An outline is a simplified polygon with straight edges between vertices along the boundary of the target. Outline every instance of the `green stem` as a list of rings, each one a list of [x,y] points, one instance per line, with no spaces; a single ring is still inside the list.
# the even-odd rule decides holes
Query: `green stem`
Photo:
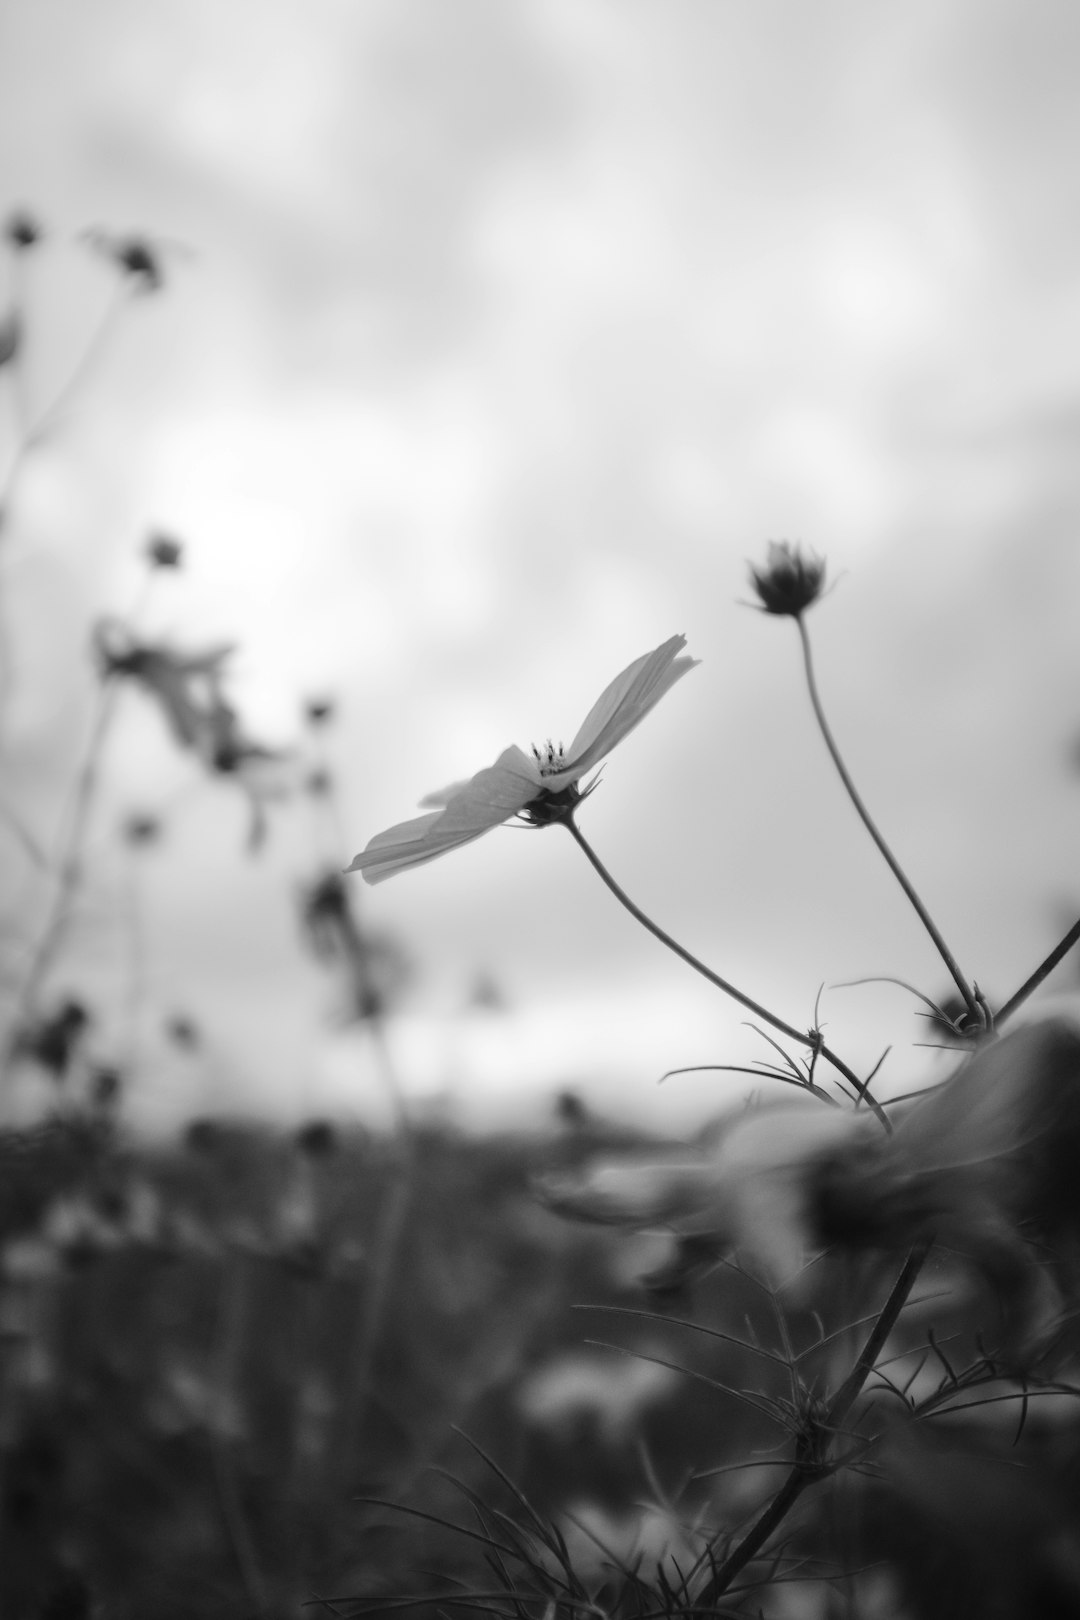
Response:
[[[784,1035],[824,1057],[855,1089],[860,1099],[872,1109],[885,1129],[890,1132],[891,1127],[883,1111],[873,1098],[866,1085],[822,1040],[819,1031],[806,1031],[797,1029],[742,992],[703,963],[657,924],[635,904],[608,871],[585,838],[572,815],[567,814],[562,821],[602,880],[620,903],[647,931],[712,984]]]
[[[846,767],[825,715],[817,687],[808,633],[802,615],[795,617],[802,648],[808,689],[815,716],[824,741],[850,800],[871,837],[926,929],[955,983],[973,1020],[982,1026],[984,1015],[978,1000],[917,892],[891,850],[866,807]]]

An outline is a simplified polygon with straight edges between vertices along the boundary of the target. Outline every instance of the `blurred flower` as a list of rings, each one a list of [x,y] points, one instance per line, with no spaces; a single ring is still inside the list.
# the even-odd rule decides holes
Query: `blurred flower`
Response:
[[[15,250],[26,250],[37,244],[41,239],[43,232],[37,220],[26,209],[16,209],[8,216],[3,228],[3,234]]]
[[[333,700],[328,698],[308,700],[303,708],[306,721],[313,729],[326,724],[333,720],[336,706]]]
[[[324,798],[329,796],[333,787],[333,779],[330,772],[321,767],[310,772],[305,782],[306,791],[314,798]]]
[[[166,1021],[165,1032],[168,1039],[181,1050],[190,1051],[198,1050],[201,1044],[201,1035],[197,1025],[190,1017],[182,1014],[175,1014]]]
[[[90,1102],[95,1109],[106,1111],[116,1107],[120,1099],[123,1082],[121,1073],[115,1066],[101,1065],[94,1069],[90,1081]]]
[[[158,291],[164,284],[161,248],[145,235],[113,233],[101,228],[96,228],[86,232],[86,239],[94,249],[113,261],[120,271],[130,279],[137,291],[147,293]]]
[[[141,812],[133,812],[124,819],[122,826],[122,838],[130,845],[137,848],[144,847],[158,842],[162,833],[162,825],[160,819],[151,813]]]
[[[778,1287],[798,1276],[810,1252],[823,1246],[818,1217],[818,1190],[821,1168],[840,1155],[864,1155],[880,1130],[871,1114],[826,1107],[810,1098],[796,1102],[763,1105],[724,1121],[711,1145],[594,1159],[578,1169],[550,1174],[536,1182],[537,1193],[550,1208],[565,1215],[639,1229],[665,1228],[685,1238],[708,1239],[720,1253],[731,1250],[761,1267],[771,1284]]]
[[[182,563],[183,545],[179,540],[163,534],[154,534],[146,541],[145,552],[150,564],[153,568],[169,569],[179,569]]]
[[[750,580],[766,613],[798,617],[820,596],[825,581],[826,561],[813,554],[804,554],[800,547],[787,541],[773,541],[769,543],[766,564],[760,568],[750,567]]]
[[[697,660],[678,655],[686,639],[678,634],[628,666],[605,690],[585,718],[568,751],[549,742],[542,751],[535,748],[531,759],[514,745],[504,751],[493,766],[422,801],[442,808],[391,828],[373,838],[347,870],[360,870],[368,883],[376,883],[410,867],[422,864],[477,838],[516,815],[538,827],[564,819],[583,795],[576,785],[583,774],[601,761],[644,717]]]
[[[68,997],[50,1014],[44,1015],[18,1033],[15,1045],[19,1054],[35,1061],[47,1070],[59,1081],[64,1077],[71,1063],[78,1043],[91,1021],[89,1013],[83,1004],[74,997]]]
[[[138,682],[158,702],[178,745],[196,753],[212,773],[235,776],[249,799],[252,815],[248,844],[253,851],[261,845],[266,831],[265,802],[288,791],[279,769],[289,759],[288,753],[256,743],[245,734],[238,713],[225,696],[223,664],[233,650],[230,643],[187,654],[164,644],[140,643],[120,621],[106,618],[94,630],[94,645],[104,678],[123,676]]]
[[[349,1017],[361,1020],[379,1016],[398,995],[408,975],[402,953],[393,941],[361,929],[353,909],[350,894],[341,873],[334,871],[322,874],[301,895],[301,919],[314,955],[322,962],[343,967],[348,981]]]
[[[223,644],[195,653],[185,653],[166,645],[138,642],[118,619],[104,619],[94,629],[94,644],[103,677],[123,676],[139,682],[158,702],[179,746],[193,749],[210,758],[223,726],[223,712],[235,719],[222,694],[223,664],[233,650],[232,644]]]

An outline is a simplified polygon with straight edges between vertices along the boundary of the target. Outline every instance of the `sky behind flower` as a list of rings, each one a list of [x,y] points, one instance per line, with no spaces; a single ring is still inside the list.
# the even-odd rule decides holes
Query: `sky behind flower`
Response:
[[[43,739],[75,746],[89,680],[78,660],[90,615],[124,611],[135,595],[147,531],[181,535],[189,564],[155,591],[151,628],[197,647],[235,640],[234,688],[254,735],[288,746],[304,696],[336,693],[340,716],[327,742],[342,783],[341,864],[437,784],[470,775],[507,747],[567,738],[604,679],[679,631],[703,669],[611,759],[582,823],[619,880],[689,946],[796,1024],[809,1023],[818,986],[880,971],[943,991],[935,958],[855,823],[811,729],[792,628],[747,610],[746,562],[786,536],[827,555],[835,588],[811,618],[824,697],[858,780],[969,973],[1006,996],[1075,914],[1080,568],[1077,459],[1080,232],[1075,165],[1080,18],[1066,0],[919,0],[905,7],[698,0],[309,0],[7,0],[0,21],[0,205],[32,207],[51,231],[30,288],[32,391],[45,401],[109,294],[111,268],[74,240],[86,225],[160,238],[167,288],[136,305],[20,483],[9,564],[21,627],[15,724],[27,772],[58,785]],[[606,1096],[652,1097],[663,1067],[749,1051],[736,1014],[630,924],[564,837],[505,831],[362,899],[365,917],[400,934],[419,967],[400,1057],[419,1088],[511,1097],[527,1081],[606,1074]],[[169,809],[171,836],[145,877],[151,993],[193,1007],[218,1040],[218,1068],[169,1080],[177,1108],[233,1095],[292,1109],[357,1095],[373,1083],[351,1042],[322,1036],[327,990],[296,953],[294,902],[322,834],[280,815],[258,863],[243,857],[245,809],[224,787],[199,787],[132,694],[115,745],[116,801]],[[924,1034],[898,989],[829,992],[829,1040],[862,1056]],[[503,987],[506,1012],[458,1015],[479,973]],[[121,881],[102,855],[100,910]]]

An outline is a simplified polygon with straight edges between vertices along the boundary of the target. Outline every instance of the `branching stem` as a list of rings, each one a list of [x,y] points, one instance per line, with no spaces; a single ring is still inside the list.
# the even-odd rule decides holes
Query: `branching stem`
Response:
[[[816,1429],[821,1438],[821,1454],[797,1461],[770,1502],[696,1599],[698,1607],[715,1602],[728,1590],[733,1579],[761,1550],[806,1488],[832,1471],[825,1455],[830,1441],[842,1425],[869,1376],[908,1299],[932,1245],[932,1238],[923,1239],[911,1250],[851,1370],[832,1397]]]
[[[703,963],[657,924],[634,903],[609,872],[585,838],[571,815],[566,815],[562,821],[602,880],[620,903],[645,929],[711,983],[781,1033],[822,1056],[853,1086],[861,1100],[872,1109],[886,1131],[891,1131],[891,1125],[863,1081],[822,1040],[819,1031],[798,1030],[742,992]]]

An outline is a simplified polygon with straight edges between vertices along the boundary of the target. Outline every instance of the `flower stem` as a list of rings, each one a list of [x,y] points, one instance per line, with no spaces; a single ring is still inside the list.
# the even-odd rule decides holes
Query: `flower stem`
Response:
[[[18,1051],[19,1037],[37,1011],[41,990],[65,939],[83,877],[83,846],[98,787],[103,749],[114,713],[118,690],[116,682],[109,682],[102,691],[89,745],[76,783],[61,855],[58,862],[55,894],[45,924],[16,998],[11,1041],[4,1056],[0,1077],[7,1082]]]
[[[652,935],[711,983],[778,1031],[824,1057],[855,1089],[860,1099],[869,1106],[887,1131],[892,1129],[886,1116],[870,1093],[866,1085],[822,1040],[819,1031],[800,1030],[785,1021],[742,992],[703,963],[651,919],[632,901],[603,864],[583,835],[572,816],[567,814],[562,821],[602,880],[625,909]]]
[[[956,985],[972,1018],[981,1028],[984,1024],[985,1014],[945,941],[914,887],[888,845],[865,805],[848,771],[825,715],[817,686],[808,634],[802,615],[795,617],[802,648],[806,678],[812,706],[822,736],[846,791],[869,834],[925,927]]]
[[[0,1054],[0,1090],[9,1082],[18,1055],[20,1034],[37,1012],[41,992],[65,941],[84,878],[84,846],[94,811],[101,777],[104,752],[120,693],[117,676],[105,673],[102,680],[85,756],[76,778],[55,864],[56,886],[46,920],[15,999],[11,1037],[6,1050]],[[131,617],[134,623],[141,617],[153,589],[154,575],[148,574]]]
[[[995,1016],[995,1024],[999,1025],[1014,1013],[1043,982],[1080,938],[1080,920],[1078,920],[1058,944],[1014,994],[1002,1007]]]
[[[696,1599],[696,1608],[715,1603],[726,1591],[735,1577],[758,1553],[807,1487],[836,1469],[830,1465],[824,1453],[860,1393],[904,1307],[932,1245],[932,1238],[925,1238],[911,1250],[851,1370],[832,1397],[816,1428],[816,1441],[808,1458],[796,1461],[779,1490]]]

